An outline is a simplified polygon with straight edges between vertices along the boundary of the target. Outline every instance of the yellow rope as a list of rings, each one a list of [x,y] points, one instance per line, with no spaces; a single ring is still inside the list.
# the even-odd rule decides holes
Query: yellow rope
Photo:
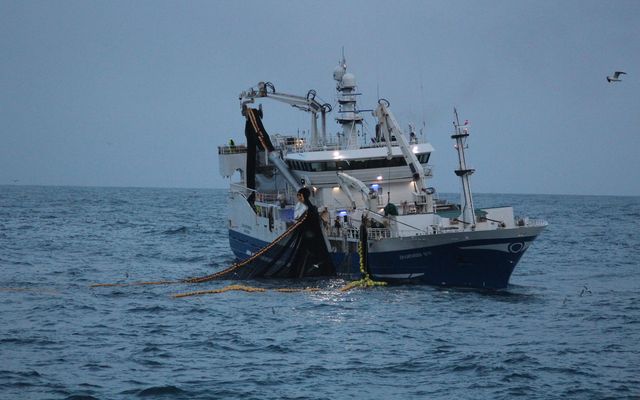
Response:
[[[218,289],[206,290],[200,291],[196,291],[185,293],[172,295],[173,298],[178,298],[201,295],[208,294],[217,294],[232,291],[257,292],[265,292],[270,290],[262,288],[248,286],[244,285],[231,285]],[[321,290],[318,288],[279,288],[274,291],[286,293],[301,292],[313,292]]]
[[[365,288],[373,287],[378,286],[383,286],[387,285],[387,282],[381,281],[373,281],[367,274],[367,276],[359,280],[351,282],[339,289],[342,293],[358,287]]]
[[[208,294],[214,294],[221,293],[229,291],[234,291],[257,292],[266,292],[266,289],[253,287],[242,285],[231,285],[223,288],[210,290],[189,292],[188,293],[176,294],[171,297],[175,298],[179,298],[193,296]]]
[[[381,281],[375,281],[371,279],[368,273],[365,268],[364,263],[364,251],[362,241],[358,241],[358,253],[360,260],[360,271],[362,275],[361,279],[349,283],[341,288],[340,289],[341,292],[345,292],[358,287],[365,288],[379,286],[383,286],[387,285],[387,282]]]

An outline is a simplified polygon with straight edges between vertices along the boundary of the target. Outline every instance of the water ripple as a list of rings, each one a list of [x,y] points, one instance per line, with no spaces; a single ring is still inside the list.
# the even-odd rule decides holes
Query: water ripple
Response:
[[[632,398],[640,392],[639,348],[640,298],[640,239],[633,225],[624,222],[640,212],[640,198],[558,196],[478,195],[479,204],[514,203],[534,215],[547,218],[552,223],[518,265],[508,291],[490,292],[402,285],[343,293],[336,290],[346,283],[341,279],[298,281],[257,281],[245,283],[271,289],[281,287],[320,287],[316,293],[226,293],[177,301],[169,296],[175,292],[221,287],[232,282],[170,286],[88,287],[94,283],[119,283],[200,276],[225,267],[234,260],[226,239],[225,191],[205,190],[2,187],[0,214],[0,398],[108,399],[113,398],[229,399],[440,398]],[[616,223],[604,237],[601,227]],[[591,220],[577,224],[586,212]]]

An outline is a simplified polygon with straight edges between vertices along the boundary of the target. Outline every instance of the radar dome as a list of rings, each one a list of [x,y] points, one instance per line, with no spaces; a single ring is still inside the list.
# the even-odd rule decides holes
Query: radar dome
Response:
[[[334,80],[339,81],[341,81],[346,71],[345,67],[342,65],[338,65],[334,70],[333,74]]]
[[[356,86],[356,82],[355,75],[351,73],[345,73],[342,78],[342,85],[343,87],[352,88]]]

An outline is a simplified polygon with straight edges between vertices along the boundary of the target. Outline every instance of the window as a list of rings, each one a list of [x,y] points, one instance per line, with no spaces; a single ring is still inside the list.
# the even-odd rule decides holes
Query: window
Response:
[[[403,156],[396,156],[389,160],[385,158],[365,159],[350,160],[328,161],[309,162],[293,160],[286,160],[289,167],[295,170],[314,172],[346,170],[354,170],[374,168],[384,168],[406,166],[407,164]],[[427,163],[429,158],[430,153],[417,154],[418,160],[422,163]]]

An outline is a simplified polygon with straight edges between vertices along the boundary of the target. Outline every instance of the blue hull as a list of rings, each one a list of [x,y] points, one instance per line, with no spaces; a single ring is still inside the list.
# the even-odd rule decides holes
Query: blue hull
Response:
[[[406,258],[408,252],[394,252],[376,253],[370,257],[376,261],[371,267],[371,271],[374,276],[383,277],[386,281],[403,280],[418,280],[423,283],[433,285],[497,289],[503,289],[507,287],[513,270],[526,250],[526,245],[522,244],[513,245],[513,243],[525,243],[533,241],[535,237],[518,238],[519,242],[501,239],[470,241],[459,244],[452,244],[429,247],[420,258]],[[481,248],[501,245],[507,248],[511,245],[518,252],[486,249]],[[408,274],[406,278],[397,275]],[[416,253],[413,251],[408,255]]]
[[[493,289],[503,289],[507,287],[513,270],[530,244],[537,237],[534,235],[514,238],[496,238],[461,241],[447,244],[423,246],[418,242],[414,247],[399,251],[376,251],[376,242],[371,244],[369,256],[369,269],[374,279],[390,282],[413,282],[432,285]],[[335,251],[331,253],[338,275],[347,278],[359,278],[359,258],[355,250],[356,242],[351,242],[348,252]],[[229,231],[231,249],[240,260],[245,259],[251,254],[266,246],[266,242],[254,238],[234,231]]]

